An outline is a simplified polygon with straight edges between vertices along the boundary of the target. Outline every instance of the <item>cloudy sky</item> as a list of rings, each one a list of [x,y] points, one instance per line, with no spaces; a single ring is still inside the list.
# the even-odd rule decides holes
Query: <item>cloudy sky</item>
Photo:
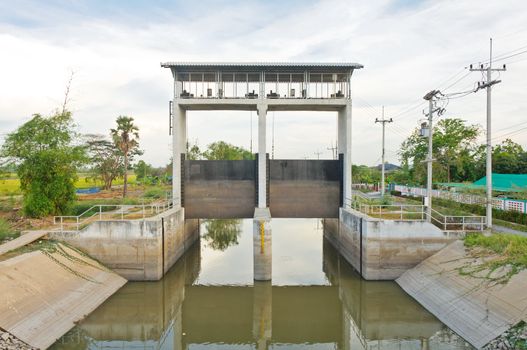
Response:
[[[161,61],[279,61],[358,62],[366,67],[353,75],[354,118],[353,133],[354,162],[371,165],[379,163],[381,130],[374,122],[384,104],[386,117],[393,117],[394,123],[387,125],[387,160],[398,164],[397,149],[401,142],[418,124],[425,106],[422,96],[431,89],[438,88],[447,93],[470,90],[482,75],[475,72],[467,74],[466,65],[487,61],[489,37],[494,37],[494,51],[497,58],[518,54],[498,62],[507,64],[507,71],[500,74],[501,83],[493,91],[493,109],[494,143],[509,137],[527,147],[527,31],[527,5],[524,0],[432,0],[374,0],[370,1],[334,0],[199,1],[79,0],[16,1],[0,0],[0,138],[37,113],[48,114],[61,105],[70,72],[74,71],[70,107],[81,132],[106,134],[118,115],[132,115],[139,124],[145,160],[155,165],[167,164],[170,154],[170,138],[167,131],[167,104],[172,94],[171,73],[159,66]],[[302,158],[331,157],[330,146],[336,140],[336,115],[331,113],[270,113],[269,136],[275,119],[275,158]],[[216,140],[223,140],[250,148],[250,112],[191,112],[189,116],[189,138],[203,146]],[[458,117],[481,125],[485,123],[485,92],[449,101],[445,117]]]

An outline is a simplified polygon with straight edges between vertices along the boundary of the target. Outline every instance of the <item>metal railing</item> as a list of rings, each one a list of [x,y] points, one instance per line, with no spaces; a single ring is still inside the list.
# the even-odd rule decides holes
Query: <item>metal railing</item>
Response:
[[[64,232],[79,231],[91,223],[97,221],[118,221],[144,219],[151,217],[172,208],[172,201],[165,201],[156,203],[135,205],[105,204],[94,205],[79,215],[73,216],[54,216],[54,224],[58,226],[54,231]]]
[[[426,208],[421,205],[391,205],[371,204],[357,203],[353,208],[369,216],[380,219],[386,220],[409,221],[424,221],[426,216]]]
[[[486,216],[467,216],[445,215],[441,213],[436,210],[432,209],[431,212],[431,222],[442,230],[446,232],[465,232],[484,231],[486,224]]]
[[[388,204],[371,204],[371,199],[357,191],[353,191],[353,199],[346,199],[346,204],[353,209],[358,211],[371,217],[383,220],[406,221],[428,221],[426,206],[422,205]],[[473,216],[445,215],[432,208],[432,213],[429,221],[444,232],[468,232],[483,231],[486,226],[486,217],[482,216]]]

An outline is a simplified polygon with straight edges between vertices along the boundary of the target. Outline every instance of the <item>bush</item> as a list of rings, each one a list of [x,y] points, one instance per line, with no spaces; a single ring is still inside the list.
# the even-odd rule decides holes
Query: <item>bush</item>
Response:
[[[143,195],[143,197],[147,198],[156,199],[165,198],[166,194],[166,192],[163,188],[159,188],[158,187],[147,190]]]
[[[1,242],[7,238],[13,237],[13,238],[17,236],[19,234],[13,230],[12,229],[8,222],[4,219],[0,218],[0,242]]]
[[[444,207],[457,209],[469,212],[476,215],[485,216],[486,214],[486,208],[482,205],[462,203],[446,199],[434,198],[432,203]],[[498,209],[493,208],[493,218],[502,220],[514,223],[525,225],[527,224],[527,214],[521,212],[515,211],[506,211]]]

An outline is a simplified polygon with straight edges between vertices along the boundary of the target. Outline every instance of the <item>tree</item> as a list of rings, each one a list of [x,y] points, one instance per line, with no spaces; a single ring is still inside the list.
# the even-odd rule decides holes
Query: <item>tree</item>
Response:
[[[101,135],[87,135],[87,143],[90,161],[93,165],[92,171],[97,179],[98,177],[103,183],[103,189],[107,190],[111,189],[113,181],[124,174],[124,157],[120,150],[116,148],[115,144]]]
[[[135,154],[140,153],[138,140],[139,138],[138,127],[133,123],[134,119],[131,117],[123,116],[119,116],[116,121],[117,125],[117,129],[111,129],[112,138],[117,148],[122,152],[124,159],[123,198],[126,197],[127,191],[127,186],[128,178],[127,173],[129,166],[130,156],[135,153]]]
[[[254,155],[249,151],[241,147],[235,146],[231,144],[227,143],[223,141],[218,141],[208,145],[208,147],[206,151],[202,153],[203,157],[208,160],[250,160],[254,159]]]
[[[0,152],[2,157],[6,157],[11,165],[15,165],[23,195],[23,209],[27,216],[38,217],[52,214],[57,215],[66,213],[76,197],[74,183],[77,178],[77,170],[86,160],[85,147],[75,143],[78,135],[74,130],[74,123],[70,112],[66,110],[62,112],[57,112],[49,117],[45,117],[39,114],[35,114],[32,119],[25,123],[12,133],[8,134]]]
[[[464,181],[470,178],[474,168],[474,158],[477,154],[478,147],[476,141],[481,131],[478,125],[466,125],[465,120],[457,119],[441,119],[434,128],[433,137],[433,156],[436,161],[433,163],[434,178],[439,181]],[[411,176],[417,183],[424,183],[426,178],[426,165],[425,161],[428,153],[428,138],[420,136],[418,128],[402,143],[399,153],[402,162],[403,168],[408,167]]]
[[[374,184],[379,182],[381,176],[380,171],[375,168],[372,168],[365,165],[352,165],[352,169],[353,183],[359,183]]]
[[[505,139],[502,143],[495,146],[493,150],[493,172],[500,173],[519,174],[523,173],[523,174],[527,173],[527,155],[522,146],[509,139]]]
[[[186,158],[190,160],[198,160],[202,158],[202,155],[199,147],[196,140],[196,142],[195,143],[191,145],[188,141],[186,146],[187,150]]]
[[[143,160],[139,160],[135,166],[134,168],[134,172],[136,175],[136,179],[139,180],[143,180],[148,176],[152,174],[152,166],[148,164]]]

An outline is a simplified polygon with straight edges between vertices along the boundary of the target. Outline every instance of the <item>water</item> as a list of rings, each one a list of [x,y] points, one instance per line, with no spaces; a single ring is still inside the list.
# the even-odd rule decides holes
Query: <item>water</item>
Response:
[[[254,282],[252,266],[252,220],[213,221],[202,223],[200,243],[194,245],[159,282],[133,282],[126,285],[55,344],[51,349],[240,349],[373,349],[378,350],[399,349],[448,350],[472,348],[411,298],[393,282],[368,282],[361,280],[347,262],[324,240],[320,221],[312,219],[273,219],[273,282]]]

